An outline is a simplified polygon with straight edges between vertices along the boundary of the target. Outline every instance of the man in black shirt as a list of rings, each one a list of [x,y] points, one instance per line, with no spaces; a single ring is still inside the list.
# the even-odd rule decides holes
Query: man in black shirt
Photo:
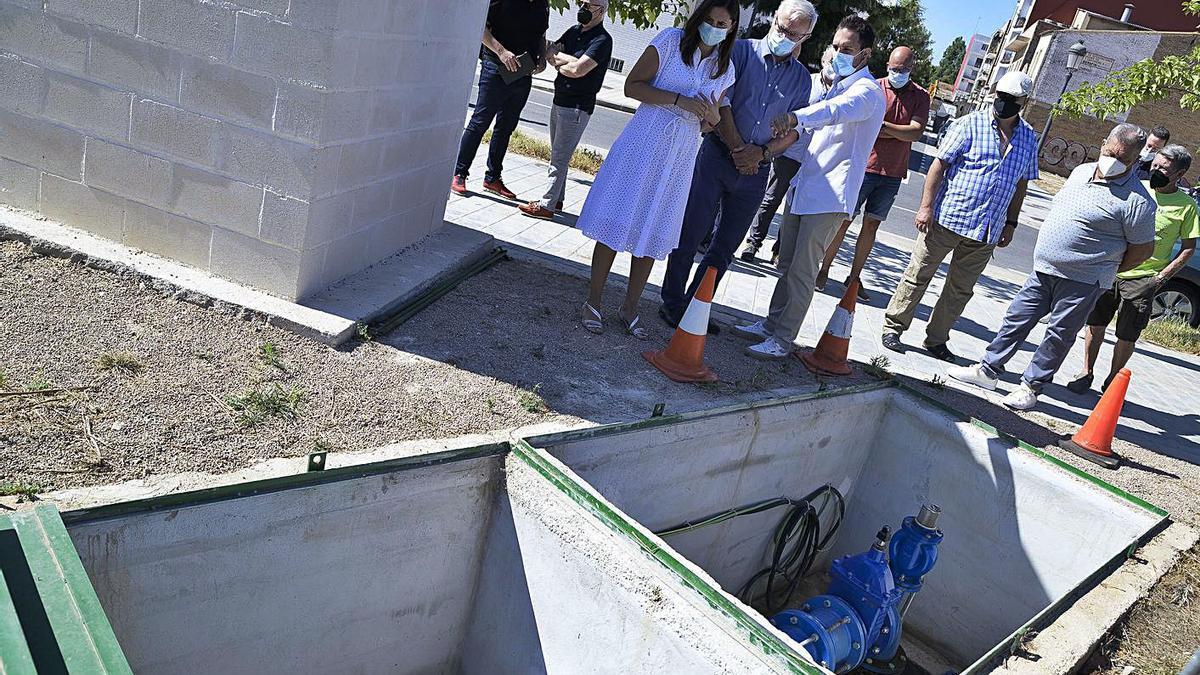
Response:
[[[462,137],[451,191],[461,195],[467,194],[466,179],[484,134],[495,119],[483,186],[485,190],[509,199],[517,198],[504,184],[501,178],[503,163],[511,135],[516,128],[532,87],[532,74],[526,73],[508,83],[504,77],[521,71],[521,57],[527,55],[535,64],[534,73],[541,72],[546,67],[545,36],[549,23],[549,8],[547,0],[490,0],[480,53],[480,75],[475,109],[467,124]]]
[[[1151,130],[1144,146],[1139,156],[1138,175],[1141,180],[1148,180],[1151,172],[1151,166],[1155,157],[1166,145],[1169,141],[1171,136],[1169,130],[1159,124]]]
[[[555,81],[555,93],[550,118],[550,132],[552,151],[549,171],[550,185],[542,200],[520,205],[519,209],[525,214],[536,218],[549,219],[562,208],[570,160],[593,113],[597,94],[601,89],[612,51],[612,39],[602,24],[609,0],[584,0],[579,7],[577,17],[579,24],[571,27],[548,49],[547,60],[559,73]]]

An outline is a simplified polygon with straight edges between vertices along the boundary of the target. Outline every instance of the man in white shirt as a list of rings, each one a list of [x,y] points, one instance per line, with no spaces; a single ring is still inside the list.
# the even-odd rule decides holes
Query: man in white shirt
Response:
[[[816,278],[823,256],[842,221],[846,219],[855,203],[864,178],[867,162],[883,121],[886,105],[884,93],[866,66],[876,37],[871,26],[858,15],[849,15],[839,25],[833,40],[835,73],[838,78],[823,99],[799,111],[782,115],[771,124],[778,135],[797,134],[797,128],[813,132],[794,182],[780,231],[779,279],[771,300],[768,317],[751,325],[734,327],[734,332],[743,337],[762,341],[747,348],[746,355],[765,360],[782,360],[791,354],[814,294]]]

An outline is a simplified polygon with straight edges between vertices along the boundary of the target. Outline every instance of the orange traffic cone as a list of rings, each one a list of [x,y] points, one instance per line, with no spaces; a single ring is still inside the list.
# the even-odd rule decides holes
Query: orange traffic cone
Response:
[[[1119,466],[1120,457],[1113,453],[1111,446],[1131,377],[1131,371],[1123,368],[1108,386],[1092,413],[1078,432],[1069,440],[1063,440],[1058,444],[1064,449],[1107,468],[1114,469]]]
[[[852,371],[848,361],[849,342],[852,330],[856,299],[860,283],[856,278],[849,284],[843,297],[839,303],[814,351],[803,354],[800,359],[809,370],[817,375],[836,376],[850,375]]]
[[[673,381],[682,383],[697,382],[716,382],[720,378],[702,361],[707,333],[711,303],[714,295],[717,269],[709,266],[673,337],[665,350],[643,352],[643,357]]]

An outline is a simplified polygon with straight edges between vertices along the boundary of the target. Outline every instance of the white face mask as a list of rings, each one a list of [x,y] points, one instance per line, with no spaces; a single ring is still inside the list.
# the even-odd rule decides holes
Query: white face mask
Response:
[[[1139,156],[1139,159],[1144,162],[1153,160],[1154,157],[1157,153],[1152,149],[1147,146],[1144,146]]]
[[[767,37],[767,43],[770,50],[776,57],[784,57],[789,55],[795,48],[797,43],[780,34],[777,29],[772,28]]]
[[[1097,164],[1102,177],[1108,178],[1124,174],[1128,167],[1118,159],[1114,157],[1102,155],[1098,159]]]
[[[887,78],[892,86],[897,89],[905,86],[910,81],[910,73],[895,71],[889,69]]]

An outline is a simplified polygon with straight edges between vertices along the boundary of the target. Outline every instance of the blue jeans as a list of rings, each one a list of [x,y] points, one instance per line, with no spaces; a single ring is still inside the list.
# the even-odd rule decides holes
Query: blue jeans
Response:
[[[707,136],[699,151],[684,217],[678,246],[669,256],[661,296],[665,308],[672,316],[681,317],[699,285],[706,267],[717,268],[717,282],[731,263],[741,240],[745,238],[764,196],[770,167],[760,167],[757,174],[750,176],[739,174],[725,145],[716,139],[714,133]],[[721,215],[711,242],[690,285],[685,289],[699,245],[713,229],[719,211]]]
[[[983,370],[992,377],[999,377],[1004,371],[1004,365],[1016,354],[1024,340],[1043,316],[1050,315],[1045,335],[1023,375],[1024,382],[1037,391],[1050,382],[1069,353],[1078,333],[1083,327],[1090,312],[1103,291],[1099,286],[1034,271],[1010,304],[1002,326],[988,347],[982,361]]]
[[[454,175],[466,178],[485,133],[495,119],[495,125],[490,143],[485,180],[490,182],[501,179],[503,160],[506,153],[511,135],[516,128],[532,87],[532,77],[525,77],[507,85],[499,74],[501,66],[484,59],[481,63],[476,105],[462,136]]]

